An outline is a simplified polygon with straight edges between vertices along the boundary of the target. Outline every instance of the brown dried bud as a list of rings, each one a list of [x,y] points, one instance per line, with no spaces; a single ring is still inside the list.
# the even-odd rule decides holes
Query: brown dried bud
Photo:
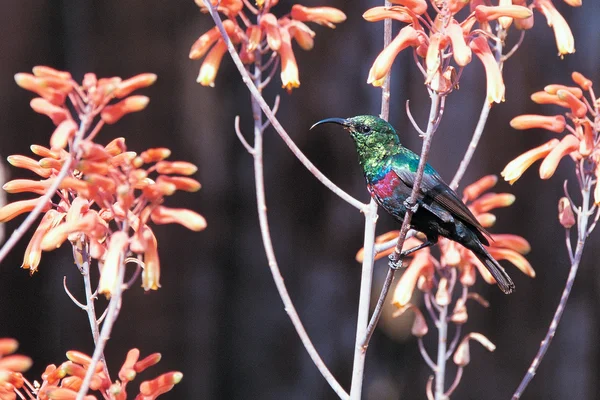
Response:
[[[570,202],[567,197],[562,197],[558,203],[558,218],[561,225],[567,229],[572,227],[576,222],[573,210]]]

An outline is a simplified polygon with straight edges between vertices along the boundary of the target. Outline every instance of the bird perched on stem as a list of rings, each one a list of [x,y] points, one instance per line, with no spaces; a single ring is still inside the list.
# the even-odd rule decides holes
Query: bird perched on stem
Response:
[[[408,207],[407,201],[412,191],[420,158],[417,154],[402,146],[395,130],[388,122],[376,116],[362,115],[346,119],[340,118],[329,118],[317,122],[311,129],[320,124],[333,123],[341,125],[349,132],[356,146],[360,164],[363,170],[369,192],[376,202],[398,221],[402,222]],[[489,235],[454,191],[442,180],[440,176],[430,165],[426,164],[417,201],[417,206],[411,221],[411,228],[423,233],[427,239],[424,243],[414,248],[402,252],[403,257],[419,249],[436,244],[440,236],[453,240],[468,249],[484,264],[496,281],[501,290],[507,294],[514,290],[514,283],[502,267],[489,253],[483,245],[489,245]]]

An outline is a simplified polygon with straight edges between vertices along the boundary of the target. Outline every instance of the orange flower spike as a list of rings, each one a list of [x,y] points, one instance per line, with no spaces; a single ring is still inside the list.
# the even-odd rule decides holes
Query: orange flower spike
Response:
[[[516,251],[521,254],[526,254],[531,251],[531,247],[528,241],[525,239],[523,237],[511,234],[492,234],[493,241],[491,246],[497,248],[507,248]]]
[[[180,208],[170,208],[162,206],[158,206],[151,212],[151,218],[154,223],[159,224],[177,223],[193,231],[200,231],[206,228],[207,224],[205,218],[191,210]]]
[[[480,213],[484,213],[496,208],[507,207],[513,204],[516,198],[515,196],[509,193],[486,193],[473,202],[470,207],[476,214]]]
[[[158,290],[160,287],[160,263],[157,248],[157,241],[155,236],[151,230],[147,228],[148,235],[149,237],[146,244],[146,248],[143,256],[144,268],[142,274],[142,286],[146,291],[151,290]]]
[[[66,119],[60,123],[54,131],[50,139],[50,144],[53,149],[59,148],[64,149],[67,145],[70,139],[74,137],[78,129],[77,124],[71,119]]]
[[[366,21],[373,22],[378,22],[389,18],[400,21],[405,23],[409,23],[413,22],[413,17],[409,13],[404,7],[394,7],[376,6],[366,11],[362,16]]]
[[[581,99],[583,96],[583,92],[581,88],[577,87],[571,87],[563,85],[557,84],[551,84],[544,87],[544,91],[550,94],[557,94],[558,90],[566,90],[570,92],[578,98],[576,99]]]
[[[331,7],[306,7],[298,4],[292,5],[291,14],[292,18],[298,21],[307,21],[314,22],[321,25],[324,25],[330,28],[335,28],[334,24],[344,22],[346,19],[346,15],[341,10]]]
[[[419,276],[426,274],[433,272],[433,265],[429,258],[429,253],[426,251],[417,251],[412,261],[406,269],[400,279],[393,293],[392,303],[398,307],[406,306],[410,301]]]
[[[401,51],[410,46],[418,45],[418,32],[410,25],[401,29],[397,36],[392,41],[378,56],[374,62],[369,72],[367,83],[377,86],[375,83],[380,81],[389,71],[396,57]]]
[[[174,372],[176,371],[163,374],[154,379],[149,381],[145,381],[140,384],[140,394],[147,396],[152,396],[152,398],[156,398],[159,395],[167,392],[172,389],[174,385],[179,383],[183,379],[183,374],[180,372]]]
[[[161,161],[167,158],[171,155],[171,150],[167,148],[151,148],[141,153],[140,156],[144,163],[151,163]]]
[[[391,0],[391,3],[396,4],[398,4],[406,7],[415,14],[420,15],[424,14],[427,10],[427,4],[425,0]]]
[[[136,362],[133,367],[134,370],[138,373],[142,372],[148,368],[152,366],[157,364],[161,359],[162,357],[160,353],[154,353],[150,355],[141,360]]]
[[[19,345],[18,341],[12,338],[0,338],[0,357],[10,354],[14,353],[18,349]]]
[[[107,106],[102,110],[101,115],[102,120],[108,124],[114,124],[124,116],[127,114],[140,111],[146,108],[150,100],[147,96],[134,95],[126,98],[115,104]]]
[[[511,184],[517,181],[524,172],[536,161],[545,157],[560,143],[558,139],[551,139],[551,140],[542,145],[528,151],[522,154],[507,164],[501,173],[502,177]]]
[[[472,56],[472,52],[470,47],[466,44],[462,28],[453,18],[450,24],[447,29],[447,33],[451,41],[452,45],[453,55],[454,59],[459,66],[465,66],[471,62]]]
[[[541,179],[549,179],[554,173],[561,159],[565,156],[579,148],[579,139],[573,135],[569,134],[562,139],[558,145],[551,150],[542,163],[539,171]]]
[[[56,125],[58,125],[66,119],[70,118],[69,112],[66,109],[56,105],[43,98],[35,98],[30,101],[30,105],[33,110],[38,113],[48,116],[52,121]]]
[[[525,115],[521,115],[514,118],[510,121],[510,125],[515,129],[522,130],[538,128],[558,133],[562,133],[565,129],[566,125],[566,121],[563,115],[546,116],[540,115],[527,114]]]
[[[570,108],[569,104],[565,101],[559,99],[557,95],[548,93],[544,91],[539,91],[534,93],[530,96],[531,100],[538,104],[552,104],[560,106],[566,108]]]
[[[477,181],[467,186],[463,191],[464,201],[467,202],[475,200],[485,192],[493,187],[497,184],[498,178],[496,175],[488,175],[481,178]]]
[[[16,372],[24,372],[28,370],[33,364],[33,360],[26,356],[12,354],[14,355],[9,355],[4,357],[0,359],[0,370],[6,370]]]
[[[218,39],[217,43],[213,47],[208,54],[200,68],[199,74],[196,80],[199,83],[203,86],[207,86],[214,87],[214,82],[223,57],[227,50],[227,46],[223,39]]]
[[[523,6],[515,5],[488,6],[482,5],[478,5],[474,10],[476,18],[480,23],[498,19],[502,17],[508,17],[516,19],[524,19],[533,15],[532,11],[528,8]]]
[[[535,7],[546,17],[548,25],[553,28],[556,42],[560,57],[566,54],[571,54],[575,52],[574,39],[570,27],[562,15],[558,11],[553,4],[551,0],[536,0]]]
[[[278,51],[281,45],[281,40],[280,29],[279,24],[277,19],[274,14],[269,13],[265,13],[261,18],[260,22],[260,26],[264,31],[266,35],[268,45],[270,49],[274,51]]]
[[[480,35],[471,41],[470,46],[473,51],[480,59],[485,68],[487,81],[487,98],[490,103],[494,102],[499,103],[504,101],[505,86],[504,85],[501,72],[497,63],[485,38]]]
[[[127,233],[121,231],[117,231],[110,236],[108,248],[102,269],[98,288],[98,292],[109,298],[116,289],[116,285],[118,284],[118,272],[120,268],[123,268],[122,263],[124,258],[124,254],[128,247],[129,237]]]
[[[492,247],[487,249],[496,260],[507,260],[513,264],[526,275],[532,278],[535,278],[536,274],[534,270],[530,264],[525,257],[524,257],[518,252],[511,249],[507,249]]]
[[[595,134],[592,125],[589,120],[584,120],[582,124],[583,128],[583,137],[580,143],[579,152],[583,157],[587,157],[593,152],[594,148],[594,140]]]
[[[114,92],[114,96],[119,99],[123,98],[127,96],[134,91],[143,88],[150,86],[156,81],[158,75],[151,73],[142,73],[123,81],[118,84],[116,89]]]
[[[579,85],[582,89],[586,91],[590,90],[593,84],[593,82],[582,74],[578,72],[573,72],[572,74],[572,78],[575,83]]]
[[[0,222],[7,222],[24,213],[31,212],[36,206],[40,200],[39,198],[32,199],[12,202],[0,208]],[[42,212],[48,211],[51,207],[51,203],[47,202],[45,206],[42,208]]]
[[[41,243],[45,234],[62,220],[64,214],[50,208],[43,217],[39,225],[36,229],[26,249],[21,267],[23,269],[30,269],[32,275],[35,271],[36,272],[40,263],[42,254]]]
[[[564,101],[569,104],[572,113],[578,118],[583,118],[586,116],[588,109],[585,103],[578,99],[574,94],[567,90],[559,89],[556,94],[559,100]]]
[[[40,77],[52,77],[64,80],[71,80],[72,78],[71,73],[64,71],[60,71],[50,67],[44,66],[35,66],[32,71],[35,76]]]
[[[137,374],[135,370],[134,371],[134,366],[137,362],[140,354],[139,349],[135,348],[130,350],[127,354],[126,359],[121,368],[118,374],[119,378],[122,382],[126,382],[134,380]]]

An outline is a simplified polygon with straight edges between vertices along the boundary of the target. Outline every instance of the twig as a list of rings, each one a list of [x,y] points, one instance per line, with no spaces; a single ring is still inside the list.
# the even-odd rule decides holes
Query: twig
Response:
[[[548,330],[543,340],[537,353],[525,375],[512,397],[513,400],[519,400],[527,386],[533,378],[542,360],[546,353],[555,334],[561,319],[574,283],[583,252],[588,233],[587,229],[588,219],[587,212],[589,208],[590,194],[590,188],[588,183],[585,183],[582,188],[582,211],[578,216],[578,239],[574,257],[571,263],[569,274],[558,305]]]
[[[445,370],[447,358],[446,356],[447,348],[447,335],[448,323],[447,319],[448,311],[448,305],[441,306],[441,310],[439,315],[439,319],[436,325],[438,329],[438,340],[437,367],[435,370],[435,400],[441,400],[445,399],[445,392],[444,388],[445,380]]]
[[[73,303],[80,308],[85,311],[87,311],[87,307],[75,298],[68,288],[66,282],[66,276],[64,276],[63,279],[63,287],[66,293]]]
[[[239,115],[236,115],[234,125],[234,129],[236,134],[238,138],[249,154],[253,155],[254,154],[254,150],[250,144],[247,141],[243,135],[240,128],[240,119]]]
[[[471,161],[483,133],[491,109],[491,105],[485,98],[484,104],[481,110],[480,116],[471,140],[457,171],[449,186],[454,190],[458,188],[460,181],[464,175]]]
[[[430,367],[432,371],[436,371],[436,365],[431,358],[428,353],[424,346],[423,340],[421,336],[417,339],[418,343],[419,350],[423,358],[428,365]]]
[[[321,172],[314,165],[302,152],[293,141],[279,122],[266,102],[257,87],[252,81],[228,35],[223,25],[222,21],[215,8],[208,0],[204,0],[206,6],[209,12],[220,32],[227,46],[229,53],[241,76],[243,81],[248,88],[251,94],[282,139],[298,159],[318,180],[330,190],[349,204],[360,210],[365,209],[365,204],[350,195],[336,185]]]
[[[114,324],[118,316],[120,309],[122,297],[124,276],[125,272],[125,267],[123,263],[123,257],[121,257],[117,279],[107,310],[106,319],[103,324],[90,363],[87,368],[85,376],[77,395],[76,400],[83,400],[89,389],[92,377],[95,374],[96,366],[102,357],[105,346],[109,338]]]
[[[462,377],[463,373],[463,367],[458,367],[455,378],[452,384],[448,390],[445,394],[445,398],[449,399],[452,394],[458,386]]]
[[[361,400],[364,372],[364,366],[368,342],[365,342],[364,337],[370,336],[368,328],[369,318],[369,309],[372,286],[372,282],[374,259],[374,245],[376,221],[378,217],[377,212],[377,204],[373,198],[364,212],[365,218],[365,225],[363,246],[364,252],[362,267],[361,281],[357,322],[354,357],[350,395],[351,400]]]

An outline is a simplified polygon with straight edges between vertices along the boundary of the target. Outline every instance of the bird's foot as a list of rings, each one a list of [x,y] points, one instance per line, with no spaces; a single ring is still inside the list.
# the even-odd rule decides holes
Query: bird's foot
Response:
[[[389,268],[394,270],[398,270],[402,268],[402,257],[399,257],[395,252],[391,254],[388,256],[389,260],[388,264]]]
[[[407,210],[410,210],[413,214],[416,213],[419,207],[419,204],[417,203],[412,204],[406,199],[403,204]]]

